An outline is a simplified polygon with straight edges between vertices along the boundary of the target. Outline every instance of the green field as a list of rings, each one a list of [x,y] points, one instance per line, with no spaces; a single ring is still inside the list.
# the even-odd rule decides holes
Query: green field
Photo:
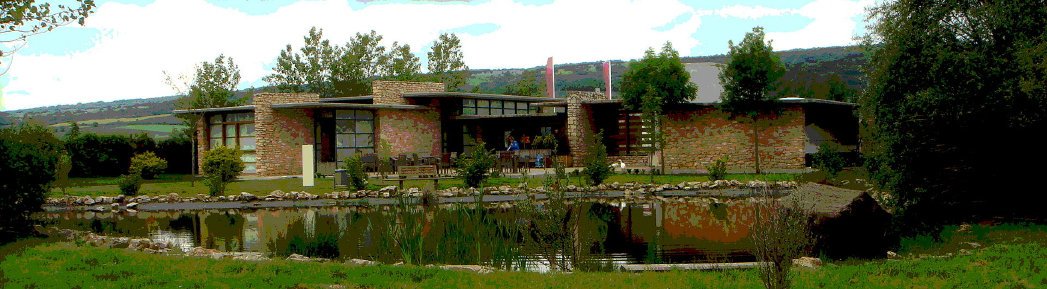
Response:
[[[0,247],[0,282],[12,288],[329,288],[335,284],[351,288],[762,288],[756,270],[693,272],[676,271],[656,273],[586,272],[540,274],[521,272],[498,272],[486,275],[413,266],[377,266],[363,267],[336,263],[306,263],[280,260],[256,262],[153,255],[121,249],[82,247],[70,242],[54,242],[38,239],[27,239]],[[968,232],[948,234],[939,242],[911,241],[930,246],[905,248],[900,252],[905,258],[901,260],[851,260],[826,263],[820,270],[793,269],[793,288],[1043,288],[1047,283],[1047,227],[1040,225],[976,226]],[[965,256],[948,250],[973,240],[983,242],[983,247],[972,249]],[[955,254],[951,256],[915,258],[911,257],[934,252]],[[955,225],[945,231],[956,231]]]
[[[187,127],[183,125],[161,124],[133,124],[119,127],[117,128],[132,130],[136,130],[152,132],[169,133],[175,129],[183,129]]]

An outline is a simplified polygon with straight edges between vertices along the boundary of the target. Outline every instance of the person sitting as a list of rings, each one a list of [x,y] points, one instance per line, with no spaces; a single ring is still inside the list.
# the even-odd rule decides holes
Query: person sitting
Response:
[[[520,150],[520,145],[518,141],[514,140],[512,140],[509,146],[508,151],[515,152]]]

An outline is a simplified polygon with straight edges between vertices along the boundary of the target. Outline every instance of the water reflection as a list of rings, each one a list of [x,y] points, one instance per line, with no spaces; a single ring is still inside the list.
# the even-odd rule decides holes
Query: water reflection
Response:
[[[609,203],[554,201],[541,203],[523,203],[509,209],[460,204],[425,207],[409,205],[278,209],[141,212],[130,214],[83,212],[63,212],[46,214],[58,227],[93,231],[101,234],[143,237],[170,242],[185,251],[198,246],[224,251],[255,251],[281,256],[299,254],[316,257],[369,259],[386,263],[441,264],[483,264],[507,270],[547,271],[552,270],[612,270],[621,264],[751,261],[749,235],[755,207],[747,202],[724,203],[686,202]]]

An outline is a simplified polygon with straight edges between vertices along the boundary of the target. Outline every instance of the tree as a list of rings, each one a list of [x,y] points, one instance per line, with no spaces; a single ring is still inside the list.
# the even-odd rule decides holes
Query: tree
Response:
[[[855,102],[857,93],[854,89],[847,86],[847,85],[838,74],[832,74],[827,81],[828,85],[828,94],[826,98],[830,100],[850,102]]]
[[[724,88],[720,98],[720,107],[734,117],[743,115],[751,119],[752,124],[755,172],[761,174],[759,151],[759,139],[757,119],[760,114],[777,112],[779,100],[769,92],[774,91],[777,82],[785,72],[784,65],[778,56],[774,53],[770,42],[764,42],[764,32],[762,27],[755,27],[752,32],[747,33],[740,44],[736,47],[732,41],[728,42],[729,50],[727,57],[727,62],[720,71],[719,79]]]
[[[584,168],[582,172],[587,178],[591,186],[599,186],[611,173],[611,169],[607,160],[607,151],[606,147],[603,143],[603,133],[602,131],[591,137],[588,153],[584,160]]]
[[[264,80],[277,87],[280,92],[308,92],[320,94],[322,98],[336,95],[335,87],[332,81],[332,70],[340,52],[338,48],[331,45],[329,41],[323,38],[323,30],[313,27],[303,39],[304,44],[298,52],[294,52],[290,43],[281,52],[273,69],[274,73],[264,77]]]
[[[621,93],[623,104],[629,109],[635,110],[642,107],[645,98],[658,98],[658,106],[664,109],[671,105],[689,102],[697,95],[697,86],[690,81],[690,75],[680,59],[679,54],[672,46],[670,42],[666,42],[663,46],[661,52],[656,54],[654,48],[649,48],[642,59],[638,61],[630,61],[628,70],[622,75]]]
[[[66,140],[74,139],[78,137],[80,134],[80,128],[77,122],[73,121],[69,122],[70,129],[68,134],[66,134]]]
[[[468,72],[468,68],[464,63],[464,59],[459,38],[453,33],[444,33],[439,36],[437,40],[433,42],[432,49],[428,54],[428,69],[433,81],[445,83],[448,91],[458,90],[465,82]]]
[[[528,69],[522,72],[519,79],[512,83],[506,86],[503,92],[504,94],[526,96],[535,96],[537,97],[544,96],[544,90],[539,81],[537,71]]]
[[[383,73],[384,77],[390,79],[405,81],[416,80],[420,71],[420,59],[412,53],[408,44],[400,45],[394,41],[388,54],[384,57]]]
[[[34,0],[9,0],[0,2],[0,65],[5,64],[4,58],[10,58],[16,51],[25,46],[30,37],[51,31],[57,28],[75,22],[82,26],[89,14],[93,12],[95,5],[94,0],[77,0],[75,5],[67,5],[59,4],[52,7],[52,3],[38,3]],[[8,66],[0,74],[4,76],[10,67],[11,60],[5,61]]]
[[[56,177],[56,172],[62,153],[62,144],[47,127],[28,123],[23,123],[9,127],[0,128],[0,177],[0,203],[0,237],[0,243],[30,233],[33,223],[31,214],[41,211],[47,193]]]
[[[1047,156],[1039,143],[1029,139],[1047,132],[1047,32],[1047,0],[1029,1],[952,1],[928,3],[909,1],[886,2],[871,8],[869,33],[862,39],[870,60],[866,73],[870,84],[859,100],[863,132],[863,152],[866,166],[882,189],[891,193],[895,202],[895,227],[905,234],[937,232],[943,224],[983,219],[990,216],[1007,217],[1044,217],[1043,202],[1047,199],[1039,183],[1026,181],[1042,178],[1042,166]],[[1007,192],[1006,198],[991,192]]]
[[[185,77],[181,77],[182,83],[178,83],[168,74],[165,81],[183,96],[176,101],[176,108],[186,110],[208,108],[236,106],[245,102],[247,98],[237,98],[234,92],[241,79],[240,71],[232,58],[221,54],[212,62],[204,61],[195,66],[195,72],[191,77],[191,82],[186,82]],[[192,160],[196,160],[196,133],[199,129],[197,125],[203,114],[190,113],[177,115],[183,122],[191,136],[190,135]],[[193,165],[190,171],[194,177],[192,181],[195,186],[196,167],[194,162],[189,162]]]
[[[663,46],[661,52],[656,54],[654,48],[649,48],[642,59],[638,61],[630,61],[628,70],[622,76],[621,90],[623,105],[630,110],[641,110],[643,114],[643,119],[647,145],[653,163],[654,153],[660,149],[662,140],[660,128],[663,110],[672,105],[689,102],[697,95],[698,86],[690,81],[690,76],[682,62],[677,51],[673,49],[670,42],[666,42]],[[652,180],[654,170],[652,166]]]

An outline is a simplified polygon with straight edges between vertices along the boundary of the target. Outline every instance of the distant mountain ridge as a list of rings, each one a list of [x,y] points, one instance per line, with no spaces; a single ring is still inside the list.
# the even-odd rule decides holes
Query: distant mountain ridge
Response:
[[[100,133],[126,133],[145,132],[161,136],[166,135],[162,126],[179,126],[181,121],[169,115],[175,107],[176,96],[106,101],[41,107],[0,112],[0,125],[14,123],[27,116],[55,127],[61,133],[60,127],[71,121],[77,121],[85,131],[96,131]],[[787,68],[783,81],[805,85],[824,81],[832,74],[839,75],[849,87],[860,90],[864,87],[863,74],[860,67],[867,62],[863,54],[856,46],[841,46],[791,50],[778,52]],[[567,90],[603,90],[602,62],[556,64],[556,80],[559,95],[563,96]],[[539,74],[539,82],[544,83],[544,65],[530,68],[491,69],[472,69],[463,90],[490,93],[503,93],[507,86],[519,80],[523,71],[532,70]],[[702,92],[702,86],[706,87],[704,94],[699,95],[699,102],[716,98],[719,92],[713,88],[716,77],[709,67],[726,61],[726,55],[681,57],[692,74],[692,81],[698,83]],[[627,70],[628,61],[612,61],[612,77],[615,81],[613,88],[616,95],[621,75]],[[238,91],[238,94],[246,94],[253,90]]]

